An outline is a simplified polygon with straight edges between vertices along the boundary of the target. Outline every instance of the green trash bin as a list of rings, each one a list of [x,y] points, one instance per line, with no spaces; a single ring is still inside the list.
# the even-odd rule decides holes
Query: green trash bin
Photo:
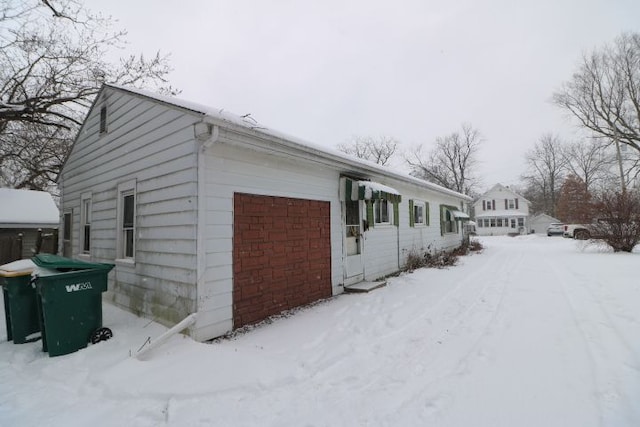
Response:
[[[37,297],[35,288],[31,284],[31,275],[36,265],[29,259],[23,259],[0,266],[0,283],[3,291],[7,340],[19,344],[31,342],[40,338],[40,327],[37,309]]]
[[[102,293],[107,290],[107,275],[114,265],[110,264],[84,262],[49,254],[39,254],[32,258],[37,267],[33,273],[37,296],[38,314],[43,344],[43,350],[53,356],[65,355],[86,347],[89,341],[96,342],[111,337],[111,331],[102,327]]]

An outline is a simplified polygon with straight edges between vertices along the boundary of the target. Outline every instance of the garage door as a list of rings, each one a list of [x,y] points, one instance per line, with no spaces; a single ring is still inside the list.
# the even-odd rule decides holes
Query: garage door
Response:
[[[233,269],[234,273],[233,302],[234,328],[257,322],[273,314],[331,296],[331,252],[330,229],[330,202],[235,193],[234,198],[234,216]]]

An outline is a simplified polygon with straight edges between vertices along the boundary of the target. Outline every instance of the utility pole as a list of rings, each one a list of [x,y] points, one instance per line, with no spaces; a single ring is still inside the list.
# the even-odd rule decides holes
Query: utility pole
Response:
[[[621,183],[622,194],[625,195],[626,193],[626,189],[625,180],[622,162],[621,151],[620,143],[618,137],[617,127],[614,124],[614,140],[616,145],[617,155],[618,162],[620,175]]]

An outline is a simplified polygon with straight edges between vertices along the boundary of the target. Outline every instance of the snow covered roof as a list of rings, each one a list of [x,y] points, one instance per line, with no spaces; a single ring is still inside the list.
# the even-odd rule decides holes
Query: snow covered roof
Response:
[[[57,227],[59,223],[59,211],[53,199],[49,193],[41,191],[0,188],[0,228],[24,228],[47,227]]]
[[[352,156],[335,149],[315,144],[269,128],[260,123],[248,114],[241,116],[228,112],[223,109],[211,107],[201,104],[183,100],[175,97],[163,95],[140,89],[112,84],[106,84],[103,86],[113,88],[143,96],[161,102],[201,114],[212,119],[242,127],[284,141],[304,151],[333,160],[338,160],[363,167],[373,172],[430,189],[434,191],[463,199],[467,201],[472,201],[471,197],[404,173],[393,171],[385,167],[369,161]]]

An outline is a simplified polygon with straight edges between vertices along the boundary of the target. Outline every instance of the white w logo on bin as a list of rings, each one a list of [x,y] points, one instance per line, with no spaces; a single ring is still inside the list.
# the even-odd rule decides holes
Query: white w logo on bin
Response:
[[[89,282],[85,282],[83,283],[79,283],[65,286],[67,292],[72,292],[90,289],[92,289],[91,283]]]

